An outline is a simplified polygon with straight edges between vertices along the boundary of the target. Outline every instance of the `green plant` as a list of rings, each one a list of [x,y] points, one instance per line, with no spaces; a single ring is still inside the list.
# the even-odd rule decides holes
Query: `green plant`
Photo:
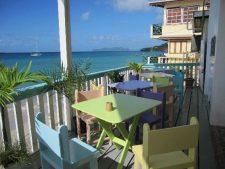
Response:
[[[134,62],[128,62],[128,67],[134,71],[134,72],[138,73],[142,70],[143,64],[139,64]]]
[[[47,84],[55,90],[60,94],[65,95],[72,104],[75,100],[75,90],[81,90],[84,88],[86,80],[87,80],[87,76],[91,63],[88,61],[81,60],[76,63],[75,63],[69,68],[65,68],[63,65],[59,66],[59,69],[51,70],[46,73],[49,79]]]
[[[122,82],[124,79],[124,75],[119,73],[119,71],[114,71],[110,72],[107,74],[112,83],[118,82]]]
[[[32,62],[29,62],[29,63],[25,70],[19,70],[18,66],[17,64],[11,68],[9,68],[0,63],[0,106],[2,114],[3,124],[3,137],[6,144],[8,141],[6,133],[5,124],[5,120],[4,122],[5,117],[4,112],[5,105],[9,102],[12,102],[14,99],[12,93],[19,95],[19,92],[16,91],[17,87],[30,82],[36,83],[41,81],[45,81],[45,83],[48,79],[46,76],[39,72],[30,72],[30,67],[31,69]]]
[[[2,166],[6,167],[10,164],[14,163],[18,163],[20,165],[26,165],[30,163],[30,157],[24,145],[25,144],[21,144],[17,143],[11,146],[11,145],[4,146],[0,146],[0,165],[4,165]]]

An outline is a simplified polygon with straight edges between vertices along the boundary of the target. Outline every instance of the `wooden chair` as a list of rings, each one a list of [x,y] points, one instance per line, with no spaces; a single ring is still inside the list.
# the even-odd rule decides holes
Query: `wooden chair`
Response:
[[[69,139],[68,136],[68,130],[66,126],[65,125],[61,125],[59,129],[59,131],[56,131],[47,126],[43,121],[44,118],[42,113],[38,113],[35,119],[35,126],[36,132],[40,147],[40,153],[41,163],[42,169],[51,169],[49,168],[53,167],[56,169],[68,169],[77,168],[87,163],[89,163],[89,165],[90,169],[97,169],[98,167],[97,159],[98,151],[94,148],[75,138],[73,139]]]
[[[153,87],[153,91],[154,93],[163,92],[166,94],[166,108],[168,111],[168,118],[169,126],[172,127],[173,125],[173,113],[174,109],[173,111],[174,97],[174,85],[167,85],[169,86],[165,86],[159,87],[161,86],[155,86]]]
[[[76,109],[76,114],[77,132],[78,138],[81,138],[81,133],[80,120],[82,120],[86,125],[86,142],[89,144],[91,144],[91,125],[97,124],[97,122],[96,118],[92,116],[87,114],[88,113],[77,111]],[[87,100],[95,98],[102,96],[104,96],[104,88],[103,86],[100,90],[84,91],[76,91],[75,94],[75,103],[81,102]]]
[[[186,168],[191,169],[195,169],[196,163],[196,153],[198,144],[199,130],[199,125],[197,119],[193,116],[190,121],[190,125],[181,126],[177,127],[163,129],[155,130],[150,130],[149,125],[144,123],[143,134],[143,145],[137,145],[132,147],[133,152],[135,156],[134,168],[137,169],[141,166],[144,169],[181,169]],[[182,151],[187,149],[187,154]]]

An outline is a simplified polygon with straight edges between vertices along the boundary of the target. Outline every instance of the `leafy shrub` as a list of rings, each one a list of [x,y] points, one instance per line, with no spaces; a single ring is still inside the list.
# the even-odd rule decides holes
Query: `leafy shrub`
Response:
[[[15,163],[17,163],[21,165],[26,165],[30,163],[30,158],[28,153],[24,145],[22,144],[17,143],[13,145],[0,146],[0,165],[4,165],[2,166],[6,167],[10,164]]]

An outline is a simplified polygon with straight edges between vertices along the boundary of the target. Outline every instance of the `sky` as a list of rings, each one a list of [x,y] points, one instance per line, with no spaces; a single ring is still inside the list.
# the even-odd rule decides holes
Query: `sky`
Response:
[[[131,50],[139,50],[142,48],[160,44],[164,42],[162,41],[150,39],[150,25],[156,23],[162,23],[163,16],[163,12],[161,8],[151,7],[148,6],[147,0],[70,0],[71,29],[72,51],[92,51],[93,49],[117,47],[129,48]],[[37,50],[41,52],[50,52],[59,51],[59,39],[58,16],[58,11],[57,0],[0,0],[0,52],[31,52]]]

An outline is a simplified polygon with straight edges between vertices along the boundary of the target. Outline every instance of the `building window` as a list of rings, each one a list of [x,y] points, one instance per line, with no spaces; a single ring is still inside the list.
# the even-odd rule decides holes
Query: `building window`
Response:
[[[184,7],[183,10],[183,22],[186,23],[192,21],[193,17],[193,13],[194,11],[198,11],[198,6],[192,6],[190,7]]]
[[[198,7],[200,6],[187,6],[189,7],[177,8],[168,8],[167,11],[167,24],[182,23],[186,23],[192,21],[193,17],[193,13],[194,11],[198,11]]]
[[[181,23],[181,8],[169,8],[171,9],[167,9],[167,23],[170,23],[168,24],[173,23]]]
[[[169,53],[172,54],[183,54],[190,51],[190,48],[188,44],[190,42],[186,40],[182,40],[180,41],[170,41],[169,44]]]

